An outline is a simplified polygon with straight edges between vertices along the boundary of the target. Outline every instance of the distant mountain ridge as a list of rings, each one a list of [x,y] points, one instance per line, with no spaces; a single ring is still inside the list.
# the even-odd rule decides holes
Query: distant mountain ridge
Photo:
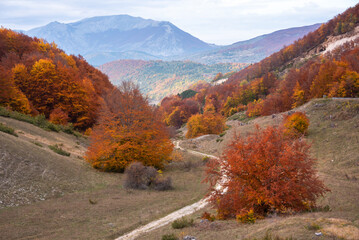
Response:
[[[314,31],[319,28],[322,24],[314,24],[314,25],[299,27],[292,28],[275,31],[275,32],[263,35],[244,41],[237,42],[233,44],[209,51],[192,55],[185,58],[187,59],[205,64],[213,64],[221,62],[224,63],[230,62],[253,63],[258,62],[275,52],[279,51],[282,48],[291,44],[296,40],[301,38],[310,32]]]
[[[218,46],[204,42],[199,39],[180,29],[171,23],[166,21],[158,21],[125,15],[115,15],[113,16],[103,16],[88,18],[75,22],[66,24],[57,22],[52,22],[44,26],[32,29],[28,31],[22,31],[28,35],[43,38],[49,42],[54,42],[68,53],[76,55],[81,54],[91,64],[97,66],[113,61],[121,59],[154,60],[189,60],[206,64],[226,63],[230,62],[245,63],[251,63],[259,61],[282,48],[285,45],[289,45],[309,32],[317,29],[321,24],[292,28],[281,30],[245,41],[238,42],[227,46]]]
[[[45,26],[23,32],[28,35],[43,38],[49,42],[54,42],[57,44],[69,54],[82,54],[92,65],[99,65],[113,60],[122,59],[137,59],[152,60],[163,59],[168,57],[181,56],[212,49],[217,47],[204,42],[181,30],[171,23],[164,21],[157,21],[124,15],[115,15],[113,16],[107,16],[87,18],[76,22],[66,24],[57,22],[52,22]]]

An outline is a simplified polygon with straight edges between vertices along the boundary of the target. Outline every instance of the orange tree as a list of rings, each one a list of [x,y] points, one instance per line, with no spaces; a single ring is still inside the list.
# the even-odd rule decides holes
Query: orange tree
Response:
[[[308,129],[309,125],[309,120],[305,114],[305,113],[300,112],[296,112],[292,114],[287,116],[283,121],[284,131],[285,134],[291,137],[299,137],[303,135],[307,134]]]
[[[157,119],[157,115],[149,105],[147,101],[141,94],[138,87],[128,82],[124,82],[120,87],[115,89],[104,97],[104,109],[99,118],[98,123],[93,129],[91,136],[91,144],[87,151],[86,158],[92,165],[95,168],[106,171],[122,172],[129,164],[136,161],[148,166],[153,166],[157,168],[162,168],[165,162],[169,160],[173,147],[166,130],[161,121]]]
[[[301,211],[315,205],[315,200],[329,190],[324,185],[318,178],[316,172],[313,168],[313,160],[309,155],[309,150],[310,146],[302,139],[292,139],[284,135],[281,129],[269,127],[263,131],[257,126],[257,130],[252,134],[245,138],[238,136],[235,140],[227,149],[220,160],[213,160],[209,163],[205,180],[211,183],[211,193],[209,197],[211,202],[217,210],[219,218],[223,218],[236,217],[240,220],[252,220],[257,217],[262,217],[271,212],[282,212]],[[221,182],[222,188],[216,187],[217,181]]]
[[[192,138],[206,134],[219,134],[225,130],[225,119],[219,114],[211,112],[206,112],[203,114],[198,114],[192,115],[189,119],[187,123],[187,127],[188,131],[187,130],[186,137],[188,138]]]

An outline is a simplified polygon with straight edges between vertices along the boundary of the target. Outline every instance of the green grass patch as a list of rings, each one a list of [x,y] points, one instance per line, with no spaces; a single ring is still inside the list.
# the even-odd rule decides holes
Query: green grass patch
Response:
[[[42,147],[44,146],[38,142],[31,142],[37,146]]]
[[[59,146],[57,144],[55,145],[49,145],[48,147],[53,151],[58,154],[65,156],[70,156],[70,153],[64,150]]]
[[[0,124],[0,131],[17,137],[19,136],[16,134],[14,129],[5,125],[1,123]]]
[[[179,240],[179,239],[176,235],[172,233],[173,234],[167,234],[163,235],[161,239],[164,240]]]

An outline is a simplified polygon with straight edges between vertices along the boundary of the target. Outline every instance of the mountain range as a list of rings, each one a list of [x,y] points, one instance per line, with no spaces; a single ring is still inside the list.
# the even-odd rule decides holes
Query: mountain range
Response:
[[[124,15],[117,15],[113,16],[107,16],[87,18],[76,22],[66,24],[57,22],[52,22],[45,26],[32,29],[28,31],[23,32],[28,35],[43,38],[49,42],[54,42],[69,54],[82,54],[92,65],[99,65],[113,60],[122,59],[134,59],[153,60],[164,59],[170,57],[187,55],[216,48],[216,46],[204,42],[181,30],[171,23],[164,21],[157,21]]]
[[[219,46],[207,43],[180,29],[171,23],[166,21],[157,21],[124,15],[115,15],[113,16],[103,16],[88,18],[72,23],[67,23],[53,22],[41,27],[22,32],[28,35],[43,38],[49,42],[54,42],[68,54],[81,55],[92,65],[98,66],[108,62],[120,59],[165,60],[190,60],[207,64],[213,64],[225,62],[254,63],[262,59],[277,51],[285,45],[289,45],[294,41],[319,27],[320,24],[310,26],[287,29],[264,35],[245,41],[238,42],[227,46]]]

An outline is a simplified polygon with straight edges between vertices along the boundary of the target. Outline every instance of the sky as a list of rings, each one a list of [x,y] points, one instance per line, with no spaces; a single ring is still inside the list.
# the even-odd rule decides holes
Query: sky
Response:
[[[169,21],[181,29],[206,42],[221,45],[229,44],[239,41],[244,40],[285,28],[296,27],[326,22],[335,16],[358,3],[357,0],[0,0],[0,25],[4,27],[19,30],[28,30],[32,28],[42,26],[54,21],[68,23],[95,16],[126,14],[133,16],[162,21]]]

